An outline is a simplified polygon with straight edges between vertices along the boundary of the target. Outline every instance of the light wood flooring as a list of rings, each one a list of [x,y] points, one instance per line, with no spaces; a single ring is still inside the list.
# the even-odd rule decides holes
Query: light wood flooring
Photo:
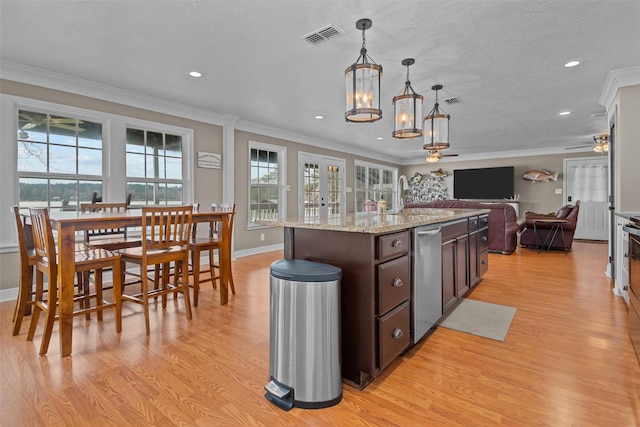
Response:
[[[33,342],[26,342],[27,319],[19,336],[11,336],[12,301],[0,304],[0,426],[145,426],[331,426],[640,426],[640,367],[627,334],[627,308],[625,302],[611,293],[612,283],[605,275],[607,245],[576,242],[568,256],[561,252],[542,253],[520,248],[512,255],[490,254],[488,273],[468,297],[518,308],[504,343],[440,328],[394,363],[363,392],[345,385],[343,402],[328,409],[280,411],[263,397],[269,371],[269,263],[282,257],[281,251],[236,259],[233,265],[237,293],[226,306],[220,306],[218,295],[205,283],[192,322],[186,319],[182,300],[170,301],[167,310],[151,308],[151,336],[146,340],[141,307],[124,303],[123,333],[116,335],[113,314],[106,314],[103,322],[76,317],[72,357],[60,358],[56,325],[48,356],[38,358],[41,324]]]

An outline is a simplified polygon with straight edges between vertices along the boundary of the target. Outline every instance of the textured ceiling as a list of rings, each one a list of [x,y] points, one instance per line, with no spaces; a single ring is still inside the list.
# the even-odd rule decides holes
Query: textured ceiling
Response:
[[[244,121],[303,135],[317,145],[354,151],[400,162],[412,162],[423,152],[421,139],[399,140],[392,138],[392,97],[402,91],[407,71],[401,64],[402,58],[416,58],[409,75],[414,89],[425,96],[424,113],[431,109],[434,99],[431,85],[443,84],[440,99],[458,97],[462,103],[442,106],[451,116],[451,153],[489,157],[503,151],[557,150],[580,145],[606,129],[603,106],[597,104],[609,71],[640,66],[640,1],[593,0],[571,1],[543,0],[375,1],[279,0],[261,1],[60,1],[0,0],[0,59],[6,64],[28,66],[222,114],[237,115]],[[372,19],[373,27],[365,33],[369,56],[384,67],[382,95],[384,119],[372,124],[347,123],[344,119],[344,69],[358,58],[362,37],[354,22],[362,17]],[[315,46],[300,37],[328,25],[339,27],[345,33]],[[567,70],[562,64],[573,59],[581,61],[581,66]],[[205,74],[197,80],[186,75],[193,68]],[[573,112],[568,116],[558,116],[563,109]],[[318,113],[325,116],[324,120],[313,119]]]

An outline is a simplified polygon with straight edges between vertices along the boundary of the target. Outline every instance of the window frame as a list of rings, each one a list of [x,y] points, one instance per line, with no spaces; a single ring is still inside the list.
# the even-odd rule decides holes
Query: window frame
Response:
[[[370,193],[374,192],[377,193],[383,193],[390,197],[384,199],[387,201],[387,208],[394,210],[399,208],[395,205],[398,199],[398,179],[399,173],[398,168],[355,159],[354,164],[354,211],[357,213],[364,213],[364,205],[361,210],[358,210],[358,194],[364,191],[365,194],[364,201],[371,199]],[[389,192],[381,189],[373,189],[369,188],[369,169],[377,169],[380,173],[380,177],[382,177],[385,171],[392,172],[392,188]],[[366,167],[366,189],[364,190],[358,188],[358,167]],[[377,199],[372,199],[373,200],[377,201]]]
[[[0,94],[0,138],[4,141],[12,141],[3,144],[3,156],[0,156],[0,176],[3,185],[0,185],[0,212],[10,212],[12,206],[19,203],[19,175],[17,169],[17,119],[19,110],[42,112],[58,116],[62,115],[103,124],[102,134],[103,140],[102,175],[92,175],[87,178],[93,180],[103,180],[103,200],[125,202],[126,194],[126,168],[125,163],[126,127],[139,128],[182,136],[183,191],[182,195],[184,204],[192,204],[194,197],[194,133],[193,129],[103,112],[94,110],[12,95]],[[15,226],[12,222],[12,216],[2,214],[0,218],[0,253],[13,251],[16,247]],[[85,175],[73,175],[75,179],[84,180]],[[39,176],[29,171],[30,178]]]
[[[252,221],[251,198],[251,191],[253,187],[251,180],[251,153],[252,149],[265,150],[277,153],[278,157],[278,182],[276,186],[278,190],[278,220],[282,220],[286,217],[287,197],[286,185],[287,179],[287,172],[286,168],[287,162],[287,147],[285,146],[272,144],[249,140],[247,152],[247,199],[247,229],[269,228],[270,227]]]

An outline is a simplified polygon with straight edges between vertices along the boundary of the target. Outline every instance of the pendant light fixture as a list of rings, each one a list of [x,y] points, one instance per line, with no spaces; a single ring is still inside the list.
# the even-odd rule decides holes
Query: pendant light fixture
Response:
[[[411,86],[409,78],[409,66],[414,64],[415,60],[412,58],[407,58],[402,61],[402,65],[407,66],[407,77],[404,88],[401,93],[393,98],[394,112],[394,126],[393,137],[400,138],[413,138],[423,136],[422,126],[420,122],[422,118],[422,111],[423,97],[415,92]]]
[[[436,92],[435,99],[435,103],[433,108],[428,115],[424,117],[423,127],[424,135],[424,141],[423,148],[427,150],[441,150],[449,147],[449,125],[450,115],[447,114],[439,109],[438,96],[438,90],[442,89],[443,85],[435,85],[431,88]]]
[[[593,137],[595,144],[592,151],[600,153],[607,152],[609,148],[608,143],[608,136],[607,134],[604,134],[596,136]]]
[[[346,105],[345,120],[351,122],[374,122],[382,118],[382,112],[380,106],[380,94],[382,71],[382,66],[375,63],[368,57],[365,42],[365,30],[371,28],[372,24],[371,19],[361,19],[356,22],[356,28],[362,31],[362,47],[358,58],[355,63],[348,67],[345,71],[346,95]]]

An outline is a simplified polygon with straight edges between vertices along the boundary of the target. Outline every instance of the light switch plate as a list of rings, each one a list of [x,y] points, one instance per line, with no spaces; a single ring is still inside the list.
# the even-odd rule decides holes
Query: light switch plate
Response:
[[[560,188],[556,188],[555,190],[555,194],[562,194],[562,189]]]

